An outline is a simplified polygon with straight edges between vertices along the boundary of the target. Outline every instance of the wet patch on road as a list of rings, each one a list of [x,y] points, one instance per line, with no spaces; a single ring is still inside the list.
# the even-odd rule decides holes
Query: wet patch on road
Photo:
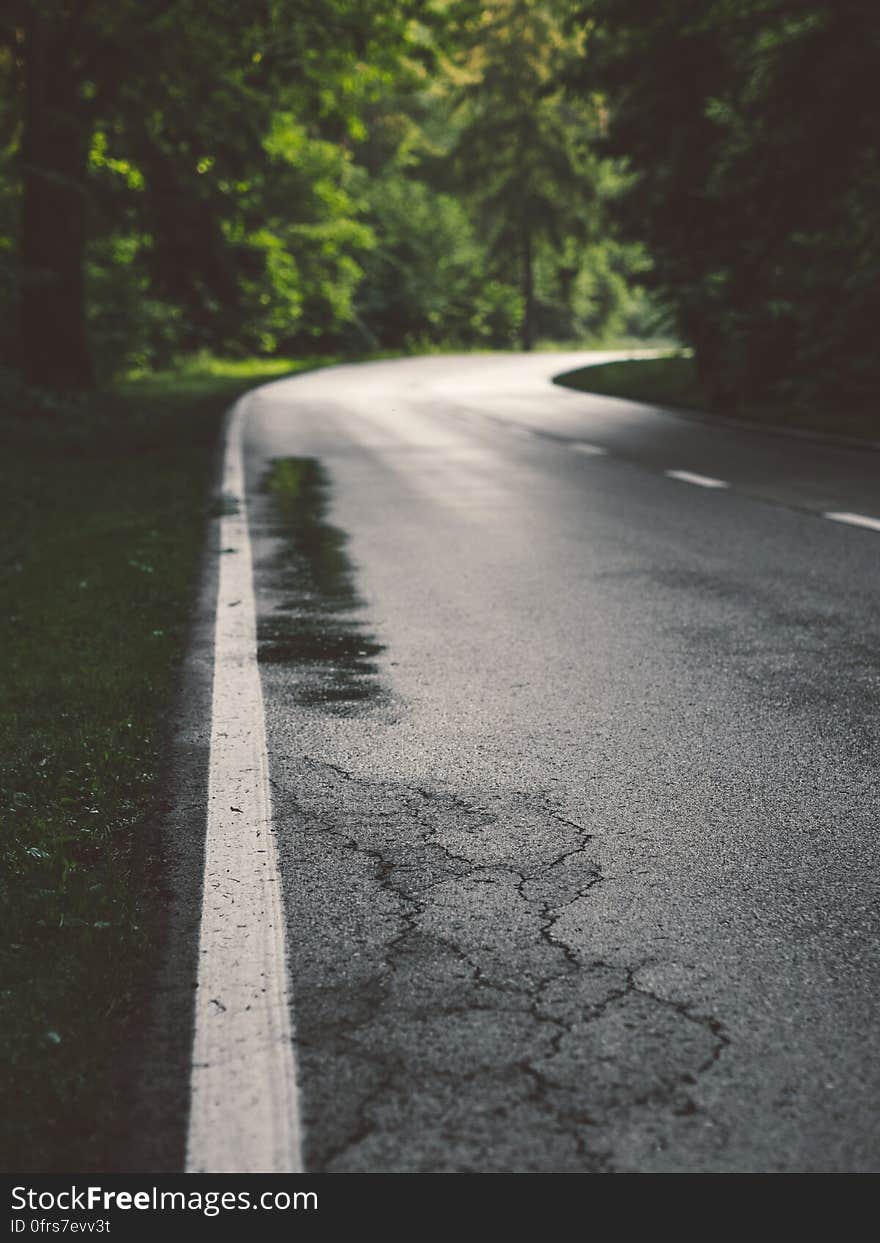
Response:
[[[696,1089],[729,1042],[721,1026],[647,964],[604,959],[592,945],[588,916],[594,887],[608,883],[590,824],[577,824],[542,792],[479,795],[361,779],[336,766],[307,758],[275,756],[275,819],[285,878],[308,1169],[337,1171],[605,1171],[615,1169],[615,1136],[645,1115],[678,1135],[689,1126],[703,1136],[709,1123]]]
[[[262,568],[275,606],[261,612],[258,621],[258,660],[262,663],[294,667],[297,675],[290,681],[290,697],[300,705],[320,706],[341,715],[379,697],[382,691],[376,659],[384,650],[363,620],[363,602],[356,592],[353,568],[346,552],[347,535],[327,521],[330,487],[320,463],[313,458],[289,457],[275,459],[264,476],[261,489],[267,501],[268,533],[273,539],[273,550]]]

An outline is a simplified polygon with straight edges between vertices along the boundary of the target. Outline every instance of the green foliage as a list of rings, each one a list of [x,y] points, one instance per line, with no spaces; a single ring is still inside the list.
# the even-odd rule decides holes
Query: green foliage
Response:
[[[361,209],[352,195],[353,172],[350,156],[340,145],[311,137],[290,113],[276,113],[264,142],[268,163],[239,200],[240,219],[227,225],[227,238],[249,250],[241,287],[243,320],[223,346],[256,349],[266,353],[290,346],[300,340],[329,337],[352,317],[353,297],[362,274],[360,259],[375,243],[370,229],[358,218]]]
[[[654,261],[653,281],[675,308],[682,336],[694,345],[700,375],[712,400],[725,408],[770,405],[832,410],[843,404],[865,408],[876,402],[880,369],[873,328],[880,316],[880,243],[875,225],[880,211],[880,169],[876,141],[880,112],[876,81],[880,51],[875,5],[867,0],[741,0],[683,1],[648,6],[635,0],[596,0],[584,9],[583,18],[599,27],[592,41],[595,55],[578,76],[578,90],[595,89],[597,78],[608,92],[611,117],[610,150],[627,157],[637,177],[627,195],[625,218],[629,234],[644,241]]]
[[[590,196],[588,119],[582,112],[568,116],[559,96],[558,77],[560,63],[569,49],[560,36],[549,4],[512,0],[497,0],[484,8],[482,20],[464,57],[464,80],[459,92],[458,135],[452,152],[462,178],[481,207],[492,241],[506,249],[518,248],[524,231],[546,234],[559,245],[568,231],[584,223],[584,205]],[[566,193],[576,186],[578,193],[572,197]]]
[[[376,249],[364,259],[364,279],[356,302],[362,332],[381,346],[416,347],[443,344],[506,346],[512,342],[522,312],[517,290],[488,277],[488,248],[477,239],[473,223],[461,202],[393,169],[367,184],[368,218],[377,239]]]
[[[461,83],[453,97],[459,102],[454,118],[456,133],[451,155],[459,183],[478,210],[485,235],[497,260],[502,279],[520,285],[524,306],[522,337],[524,348],[531,348],[536,328],[535,261],[539,243],[558,251],[571,239],[587,240],[596,222],[599,168],[592,149],[593,121],[589,105],[575,106],[562,99],[559,82],[562,68],[575,53],[575,46],[563,35],[556,6],[551,0],[495,0],[485,6],[460,59]]]
[[[641,283],[651,266],[639,244],[626,244],[612,237],[583,245],[570,238],[559,251],[546,244],[538,248],[535,276],[535,319],[537,336],[547,339],[598,344],[626,337],[650,337],[670,335],[668,322]]]
[[[285,0],[259,6],[231,6],[222,0],[173,0],[167,4],[67,5],[60,0],[36,7],[19,0],[0,18],[0,74],[9,79],[11,148],[23,156],[9,177],[13,200],[23,191],[25,224],[13,283],[21,294],[21,352],[16,347],[14,325],[6,329],[7,357],[23,356],[30,375],[58,385],[87,383],[91,373],[82,326],[86,305],[103,368],[119,372],[131,361],[165,361],[173,353],[203,348],[269,351],[334,332],[353,316],[353,296],[361,275],[359,257],[373,242],[347,189],[351,141],[364,132],[361,112],[380,90],[412,76],[417,58],[426,63],[438,21],[433,4],[370,0],[356,6],[341,0],[306,6]],[[16,311],[10,298],[5,323]],[[85,263],[89,279],[81,296]]]
[[[0,77],[10,89],[0,116],[0,186],[0,362],[23,358],[16,322],[21,291],[43,291],[43,302],[28,317],[28,374],[60,386],[84,382],[93,370],[75,325],[77,271],[85,270],[83,306],[99,378],[110,379],[134,367],[165,367],[178,356],[207,349],[230,355],[336,347],[509,346],[517,334],[596,339],[635,325],[642,255],[603,235],[603,204],[617,193],[619,174],[595,155],[596,101],[573,102],[561,95],[560,78],[583,42],[563,33],[561,0],[399,4],[380,0],[357,6],[338,0],[307,7],[285,0],[258,8],[182,0],[160,5],[43,5],[39,23],[23,0],[0,25]],[[24,188],[27,217],[71,218],[86,204],[81,238],[49,243],[52,230],[38,230],[27,249],[15,243]],[[19,159],[34,135],[51,131],[64,115],[64,139]],[[43,100],[43,112],[32,117],[25,106],[27,80]]]

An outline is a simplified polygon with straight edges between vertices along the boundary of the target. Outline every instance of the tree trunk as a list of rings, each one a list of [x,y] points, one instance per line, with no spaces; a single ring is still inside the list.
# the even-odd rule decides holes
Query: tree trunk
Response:
[[[523,225],[522,234],[521,271],[521,283],[524,305],[524,311],[521,329],[521,346],[524,351],[532,350],[534,343],[534,277],[531,233],[527,225]]]
[[[46,20],[39,3],[32,5],[25,42],[25,97],[23,145],[23,188],[19,325],[23,373],[32,383],[63,390],[88,388],[94,384],[94,373],[88,340],[85,288],[86,210],[85,181],[91,128],[83,114],[76,79],[61,56],[53,57]]]

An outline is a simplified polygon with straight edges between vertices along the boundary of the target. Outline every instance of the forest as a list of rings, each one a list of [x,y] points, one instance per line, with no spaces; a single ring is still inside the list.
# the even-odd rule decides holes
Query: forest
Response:
[[[80,389],[200,351],[231,357],[465,348],[529,348],[539,341],[593,343],[624,338],[673,337],[692,350],[707,394],[719,406],[872,402],[880,376],[873,336],[880,309],[878,22],[869,0],[358,0],[277,0],[243,5],[221,0],[13,0],[1,21],[0,363],[42,388]]]
[[[557,3],[330,3],[184,3],[23,5],[18,23],[7,25],[3,70],[8,82],[3,176],[4,356],[33,382],[77,388],[126,368],[160,366],[176,355],[204,349],[225,355],[463,347],[529,346],[537,335],[567,339],[643,329],[652,313],[636,279],[646,260],[639,244],[605,236],[601,211],[622,184],[616,161],[598,155],[596,100],[564,88],[563,78],[581,54],[583,39]]]

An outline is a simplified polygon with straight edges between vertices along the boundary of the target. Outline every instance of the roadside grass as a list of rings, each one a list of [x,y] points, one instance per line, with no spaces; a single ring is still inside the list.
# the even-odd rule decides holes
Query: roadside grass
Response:
[[[257,384],[331,359],[226,364],[204,358],[164,374],[135,377],[85,401],[55,403],[11,384],[1,420],[0,491],[6,537],[0,556],[0,650],[0,806],[3,822],[0,898],[4,915],[0,963],[0,1057],[4,1072],[0,1167],[7,1171],[87,1171],[113,1168],[111,1145],[122,1091],[113,1072],[137,991],[157,900],[143,859],[166,735],[166,722],[186,638],[207,521],[211,517],[215,453],[223,412],[237,395]]]
[[[774,427],[880,443],[880,418],[875,411],[855,410],[820,411],[800,408],[771,407],[739,409],[734,412],[713,411],[698,380],[693,359],[682,352],[659,358],[627,360],[590,366],[556,376],[553,382],[579,391],[619,397],[665,407],[697,411],[709,418],[716,417],[734,418],[738,422],[763,427]]]
[[[692,358],[680,353],[658,358],[622,360],[578,369],[554,377],[554,383],[581,391],[626,398],[649,403],[698,410],[705,409],[707,404],[696,376]]]

